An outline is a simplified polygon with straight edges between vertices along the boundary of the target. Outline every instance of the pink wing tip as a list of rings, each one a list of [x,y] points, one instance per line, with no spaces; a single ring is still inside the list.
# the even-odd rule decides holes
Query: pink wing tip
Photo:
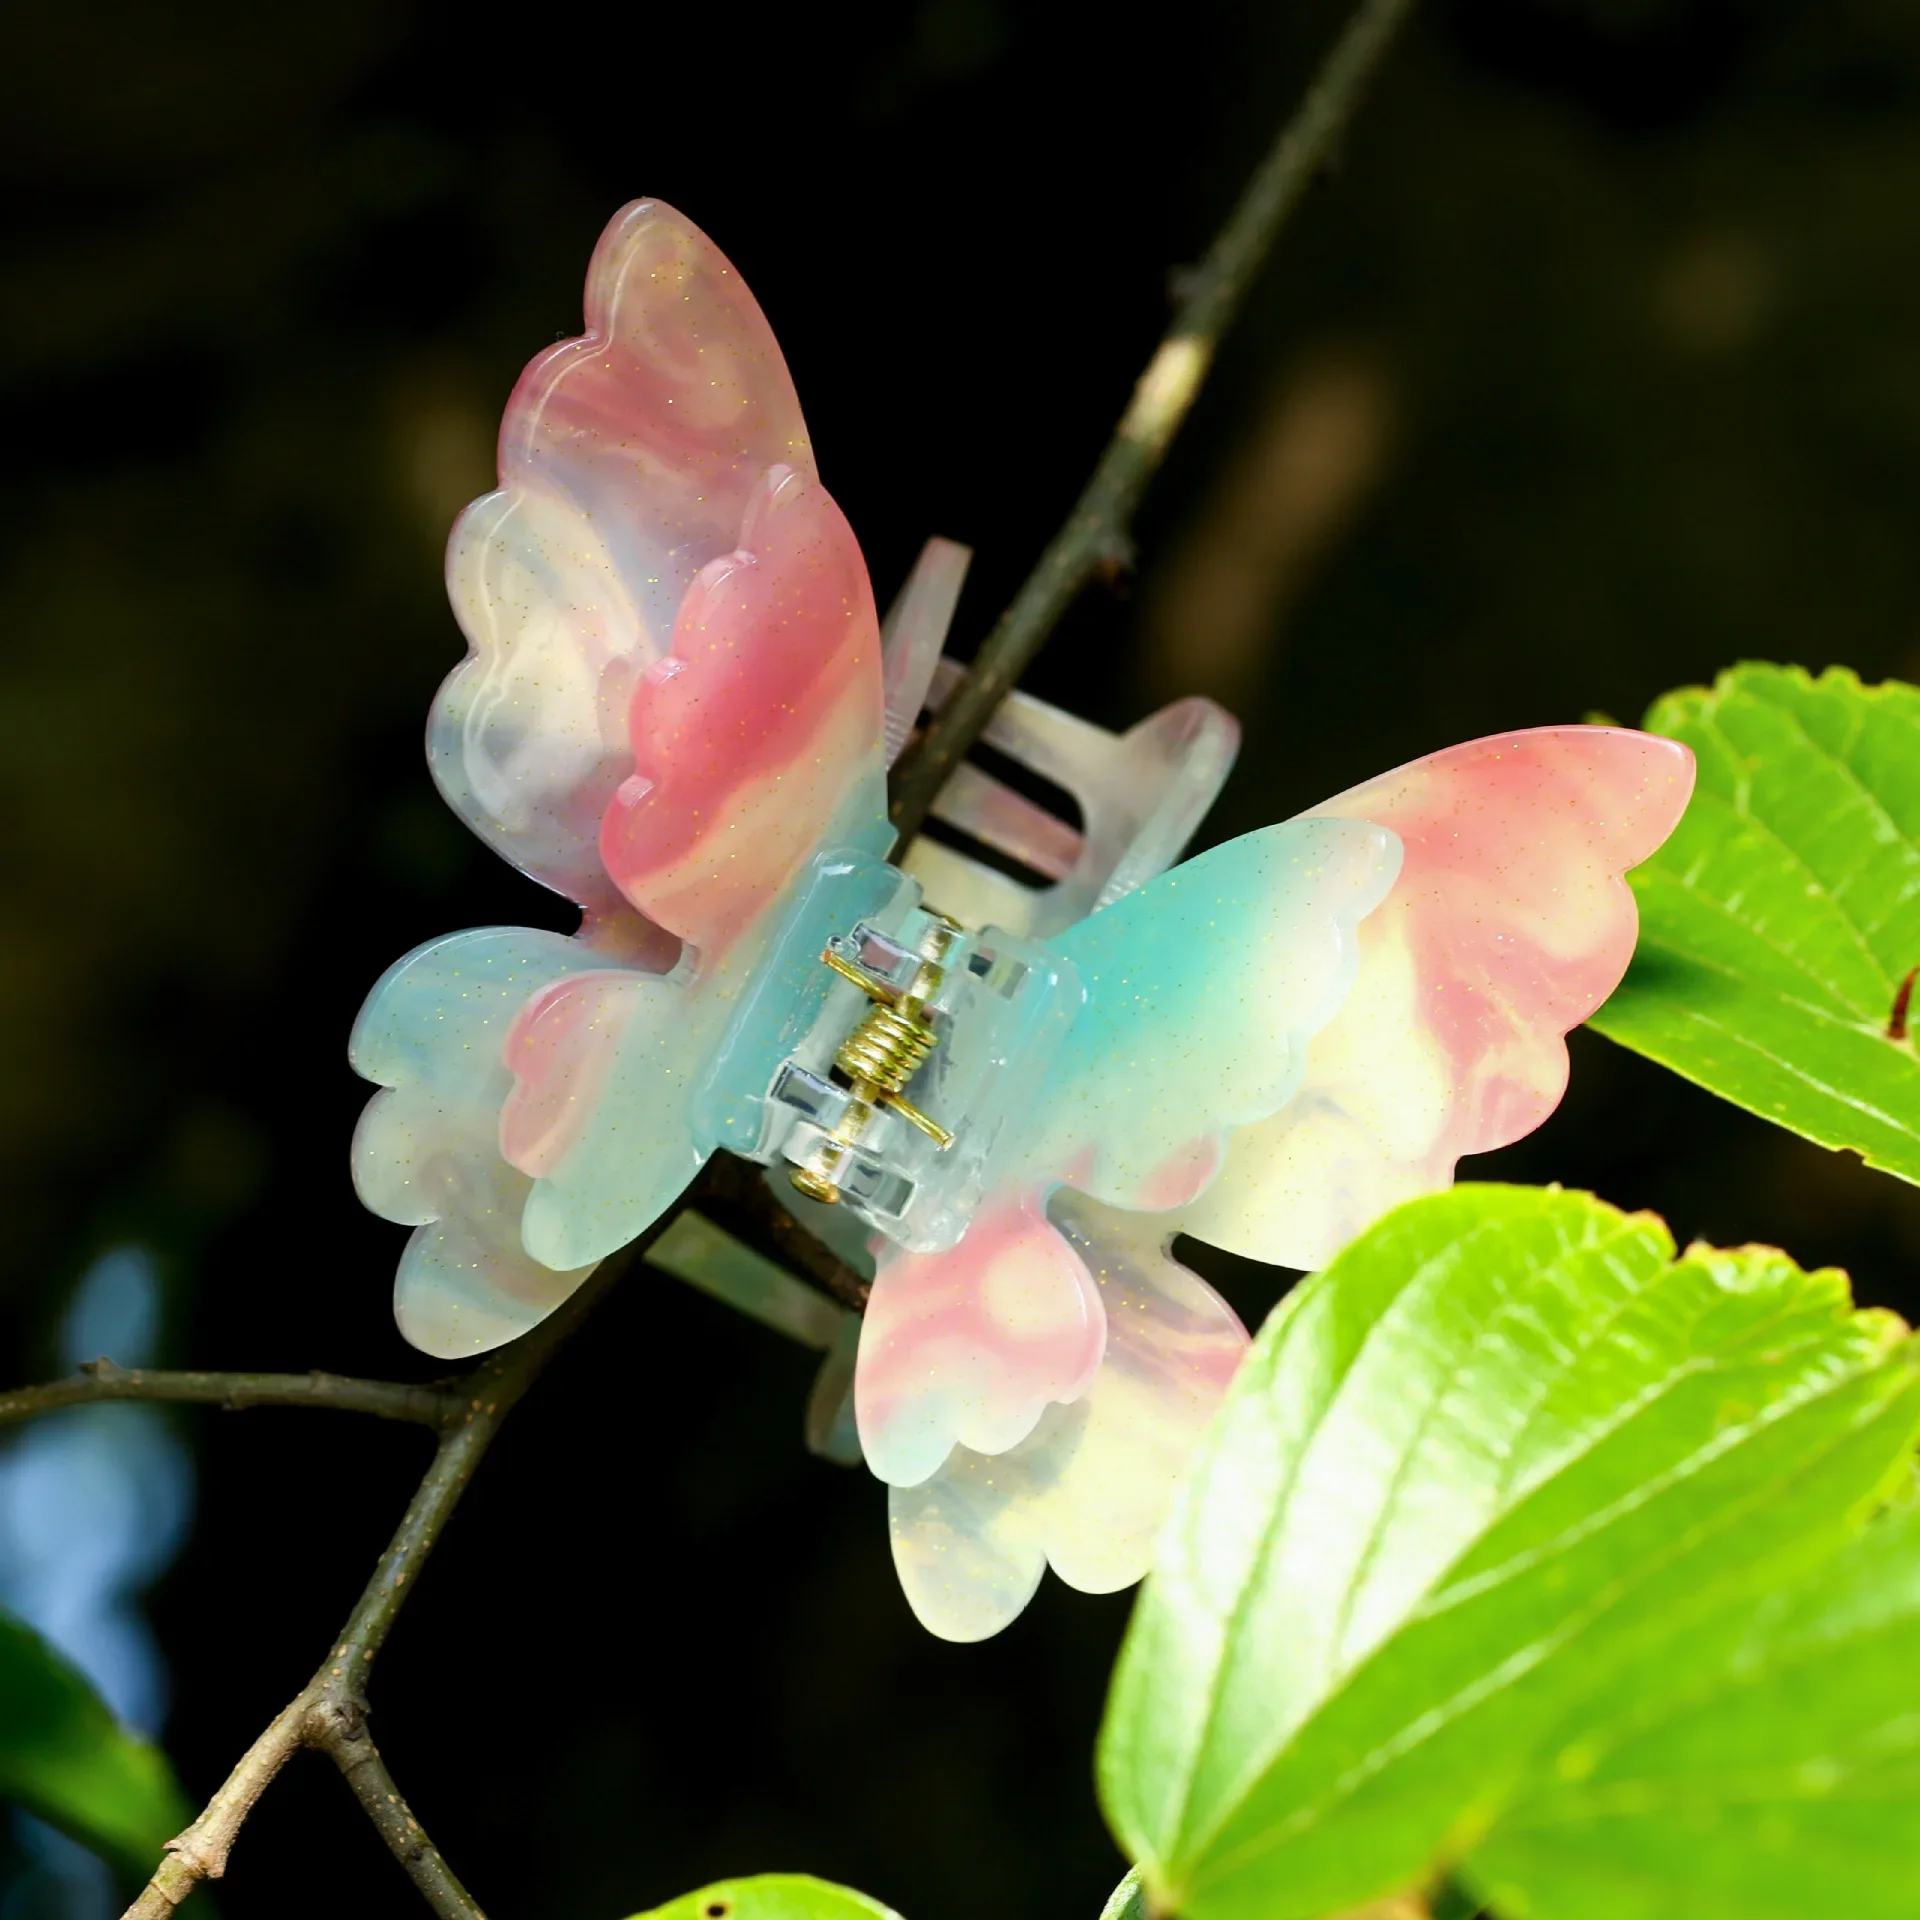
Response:
[[[1630,842],[1628,865],[1637,865],[1652,855],[1674,830],[1691,799],[1698,774],[1694,752],[1682,742],[1662,736],[1625,729],[1606,730],[1637,745],[1643,779],[1635,819],[1645,835]]]

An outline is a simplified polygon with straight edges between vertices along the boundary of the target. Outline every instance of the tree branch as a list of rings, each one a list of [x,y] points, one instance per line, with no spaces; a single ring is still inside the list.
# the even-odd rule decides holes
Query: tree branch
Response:
[[[471,1397],[471,1377],[420,1384],[347,1377],[319,1371],[299,1374],[188,1370],[127,1369],[105,1358],[83,1363],[73,1376],[0,1392],[0,1426],[68,1406],[116,1401],[214,1405],[230,1411],[266,1406],[306,1407],[357,1413],[441,1429],[459,1417]],[[869,1285],[775,1200],[757,1168],[719,1151],[680,1205],[697,1199],[728,1230],[840,1304],[863,1311]]]
[[[221,1877],[237,1833],[260,1796],[301,1742],[306,1699],[304,1694],[288,1705],[256,1740],[193,1824],[168,1844],[167,1853],[146,1888],[127,1911],[124,1920],[167,1920],[200,1880]]]
[[[50,1383],[0,1392],[0,1425],[65,1406],[123,1400],[215,1405],[231,1410],[270,1405],[320,1407],[439,1427],[459,1402],[445,1384],[419,1385],[343,1377],[317,1371],[303,1374],[125,1369],[104,1358],[83,1364],[74,1375]]]
[[[603,1262],[561,1306],[521,1338],[485,1357],[453,1390],[464,1409],[445,1430],[432,1462],[317,1680],[328,1697],[360,1701],[366,1677],[417,1575],[503,1421],[566,1340],[670,1222],[677,1205],[626,1248]]]
[[[443,1920],[485,1920],[482,1911],[431,1842],[399,1792],[367,1730],[364,1713],[340,1706],[331,1710],[331,1732],[314,1735],[314,1743],[329,1752],[375,1826],[431,1908]]]
[[[439,1913],[453,1920],[485,1920],[400,1800],[366,1733],[365,1685],[373,1663],[425,1562],[499,1427],[563,1342],[667,1224],[675,1207],[627,1249],[607,1260],[554,1314],[441,1392],[451,1409],[433,1460],[326,1662],[258,1739],[197,1819],[169,1845],[167,1856],[124,1920],[167,1920],[200,1880],[222,1876],[235,1836],[258,1798],[297,1746],[318,1746],[334,1755],[401,1863]]]
[[[1172,324],[1137,385],[1125,415],[1074,509],[980,649],[967,674],[892,770],[890,813],[901,847],[920,829],[936,796],[1077,595],[1094,575],[1123,566],[1129,551],[1128,529],[1139,501],[1204,381],[1219,340],[1236,315],[1275,238],[1344,132],[1394,35],[1412,10],[1413,0],[1362,0],[1293,117],[1253,176],[1200,266],[1187,276]]]

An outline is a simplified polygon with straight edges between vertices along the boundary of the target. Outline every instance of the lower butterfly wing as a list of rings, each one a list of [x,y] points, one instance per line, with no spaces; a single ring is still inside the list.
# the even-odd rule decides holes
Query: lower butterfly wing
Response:
[[[1045,1189],[1036,1183],[983,1204],[954,1248],[913,1254],[883,1242],[876,1247],[876,1274],[863,1319],[855,1375],[855,1414],[862,1452],[873,1473],[895,1487],[918,1485],[934,1475],[957,1447],[976,1455],[1002,1455],[1025,1440],[1050,1404],[1071,1402],[1084,1392],[1101,1367],[1108,1327],[1099,1289],[1084,1261],[1048,1219]]]
[[[1309,1042],[1335,1015],[1355,978],[1358,927],[1392,885],[1401,853],[1393,832],[1369,821],[1327,818],[1288,822],[1216,848],[1146,884],[1048,944],[1079,982],[1085,999],[1044,1073],[1026,1120],[989,1165],[987,1196],[961,1241],[941,1253],[882,1252],[862,1336],[854,1397],[862,1446],[872,1471],[895,1486],[928,1480],[955,1445],[1001,1455],[1031,1434],[1050,1404],[1074,1402],[1097,1375],[1105,1348],[1109,1319],[1084,1256],[1049,1220],[1047,1195],[1064,1185],[1112,1207],[1158,1213],[1186,1205],[1219,1168],[1230,1132],[1261,1120],[1292,1098],[1307,1064]]]
[[[606,971],[563,981],[527,1003],[508,1036],[506,1060],[514,1081],[499,1120],[503,1156],[532,1181],[521,1227],[526,1252],[546,1267],[561,1270],[592,1264],[633,1239],[662,1215],[698,1172],[708,1153],[696,1137],[693,1108],[698,1089],[731,1018],[731,1003],[712,983]]]
[[[1087,1390],[1069,1404],[1050,1405],[1026,1440],[999,1456],[956,1447],[935,1474],[919,1485],[890,1489],[889,1512],[895,1562],[910,1605],[923,1624],[945,1639],[972,1642],[999,1632],[1025,1607],[1047,1566],[1082,1592],[1111,1592],[1132,1584],[1147,1571],[1155,1537],[1200,1436],[1245,1352],[1249,1337],[1229,1306],[1166,1252],[1167,1224],[1150,1216],[1122,1214],[1063,1191],[1049,1208],[1065,1243],[1084,1264],[1109,1328],[1104,1362]]]
[[[698,1071],[711,1055],[728,1015],[716,997],[650,968],[630,924],[602,926],[602,944],[530,929],[483,928],[435,940],[398,961],[374,988],[356,1023],[349,1054],[356,1071],[380,1084],[355,1133],[353,1155],[355,1186],[372,1211],[416,1229],[401,1260],[395,1290],[395,1317],[410,1343],[439,1357],[468,1357],[523,1334],[565,1300],[600,1259],[650,1224],[686,1186],[706,1156],[695,1144],[691,1107]]]
[[[361,1198],[376,1214],[414,1228],[396,1279],[395,1315],[406,1339],[437,1358],[463,1358],[504,1343],[542,1319],[584,1279],[591,1266],[558,1272],[529,1257],[522,1244],[522,1214],[533,1180],[503,1157],[499,1139],[500,1113],[515,1084],[503,1055],[508,1035],[528,998],[576,978],[599,978],[605,959],[564,935],[526,929],[490,927],[446,936],[404,957],[376,984],[355,1025],[349,1054],[356,1071],[380,1085],[354,1134],[353,1173]]]
[[[1623,976],[1637,936],[1636,906],[1623,875],[1666,840],[1690,797],[1694,765],[1687,748],[1670,740],[1617,728],[1559,727],[1499,735],[1441,751],[1328,802],[1313,817],[1372,821],[1396,834],[1406,850],[1399,882],[1360,930],[1358,979],[1339,1013],[1313,1041],[1304,1083],[1286,1108],[1233,1136],[1220,1175],[1183,1214],[1184,1230],[1223,1248],[1282,1265],[1315,1268],[1395,1203],[1449,1186],[1459,1157],[1505,1145],[1537,1127],[1560,1102],[1569,1070],[1563,1035],[1597,1009]]]

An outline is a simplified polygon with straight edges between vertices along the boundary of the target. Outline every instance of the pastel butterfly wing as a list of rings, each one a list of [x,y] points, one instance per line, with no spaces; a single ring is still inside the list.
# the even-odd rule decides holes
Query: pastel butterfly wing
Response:
[[[701,567],[736,546],[748,501],[771,465],[812,472],[812,458],[797,399],[773,333],[739,275],[699,229],[660,202],[637,201],[617,214],[598,243],[587,279],[584,336],[557,346],[528,365],[508,404],[500,438],[500,490],[474,502],[456,525],[448,554],[448,590],[472,651],[439,692],[429,726],[429,761],[446,798],[491,845],[530,875],[590,908],[614,898],[597,853],[598,824],[614,791],[630,772],[629,706],[641,673],[666,653],[678,605]]]
[[[964,1236],[947,1251],[913,1254],[882,1248],[857,1363],[855,1401],[862,1446],[873,1472],[893,1485],[917,1485],[937,1471],[953,1446],[1002,1454],[1032,1433],[1050,1404],[1073,1402],[1098,1373],[1108,1332],[1099,1289],[1081,1255],[1047,1218],[1046,1195],[1063,1184],[1110,1206],[1158,1212],[1185,1205],[1219,1168],[1229,1131],[1263,1119],[1291,1098],[1306,1067],[1310,1038],[1333,1018],[1355,977],[1358,926],[1392,885],[1400,855],[1393,832],[1365,821],[1326,819],[1285,823],[1216,848],[1156,878],[1048,944],[1074,967],[1086,999],[1045,1071],[1024,1126],[989,1166],[989,1193]]]
[[[1220,1176],[1184,1214],[1186,1229],[1211,1243],[1264,1260],[1305,1268],[1318,1266],[1393,1204],[1450,1185],[1458,1157],[1508,1144],[1538,1126],[1560,1102],[1568,1074],[1564,1035],[1602,1003],[1623,975],[1637,936],[1637,910],[1623,874],[1662,844],[1691,795],[1693,758],[1679,743],[1622,729],[1565,726],[1506,734],[1446,749],[1338,797],[1312,815],[1370,821],[1392,830],[1406,848],[1402,874],[1387,900],[1361,926],[1359,976],[1341,1012],[1313,1041],[1304,1085],[1286,1109],[1233,1137]]]
[[[355,1025],[349,1056],[356,1070],[382,1087],[363,1112],[352,1146],[355,1185],[368,1208],[414,1230],[397,1275],[394,1312],[406,1339],[437,1358],[463,1358],[501,1344],[537,1322],[581,1282],[589,1266],[558,1272],[530,1258],[522,1246],[520,1218],[533,1181],[503,1157],[498,1138],[500,1109],[514,1083],[502,1053],[514,1021],[528,998],[582,976],[597,978],[605,960],[566,936],[531,929],[487,928],[447,936],[417,949],[390,968],[370,995]]]
[[[919,1485],[937,1473],[956,1447],[978,1455],[1002,1455],[1025,1440],[1050,1404],[1070,1402],[1084,1392],[1101,1367],[1108,1329],[1099,1290],[1081,1257],[1048,1220],[1043,1189],[1035,1185],[982,1205],[956,1247],[912,1254],[883,1241],[876,1246],[876,1273],[861,1330],[855,1373],[855,1414],[863,1454],[874,1475],[896,1487]]]
[[[1050,1207],[1064,1240],[1078,1254],[1102,1300],[1109,1333],[1104,1361],[1085,1391],[1069,1404],[1050,1404],[1029,1436],[1007,1452],[989,1456],[959,1445],[924,1483],[889,1490],[889,1516],[896,1565],[912,1610],[931,1631],[950,1640],[973,1641],[998,1633],[1025,1607],[1047,1566],[1081,1591],[1110,1592],[1130,1585],[1147,1571],[1155,1538],[1199,1438],[1247,1348],[1248,1338],[1235,1314],[1209,1287],[1167,1255],[1165,1220],[1119,1213],[1063,1191]]]
[[[776,904],[821,846],[838,843],[883,854],[892,837],[885,819],[882,676],[879,625],[864,561],[846,518],[816,479],[777,465],[763,475],[746,502],[734,549],[703,567],[678,609],[671,655],[641,678],[629,709],[632,773],[616,790],[602,820],[599,845],[605,870],[639,911],[696,945],[709,968]]]
[[[636,1237],[671,1205],[708,1157],[694,1135],[692,1104],[698,1081],[725,1028],[729,1008],[719,996],[680,981],[640,975],[594,974],[570,981],[528,1005],[511,1035],[507,1061],[515,1080],[501,1116],[502,1148],[521,1171],[534,1176],[520,1229],[528,1254],[547,1267],[566,1269],[595,1262]]]
[[[1110,1205],[1149,1210],[1179,1206],[1213,1175],[1229,1131],[1264,1118],[1290,1100],[1306,1067],[1309,1042],[1335,1015],[1351,988],[1357,963],[1357,928],[1393,885],[1401,854],[1392,832],[1362,818],[1298,820],[1242,836],[1162,874],[1047,943],[1078,975],[1086,998],[1038,1093],[1034,1122],[1014,1154],[1026,1177],[1065,1182]]]

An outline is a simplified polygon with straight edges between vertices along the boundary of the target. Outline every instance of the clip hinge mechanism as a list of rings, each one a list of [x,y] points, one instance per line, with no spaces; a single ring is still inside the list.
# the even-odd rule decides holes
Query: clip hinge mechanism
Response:
[[[849,1147],[861,1137],[879,1107],[895,1113],[946,1150],[955,1136],[905,1098],[905,1091],[940,1039],[926,1005],[946,979],[942,963],[963,931],[943,916],[932,921],[920,943],[920,964],[903,988],[881,979],[830,945],[819,955],[823,963],[863,991],[874,1004],[834,1054],[833,1067],[848,1083],[852,1097],[829,1138]],[[791,1173],[792,1186],[811,1199],[831,1203],[841,1198],[838,1186],[823,1174],[802,1166]]]

